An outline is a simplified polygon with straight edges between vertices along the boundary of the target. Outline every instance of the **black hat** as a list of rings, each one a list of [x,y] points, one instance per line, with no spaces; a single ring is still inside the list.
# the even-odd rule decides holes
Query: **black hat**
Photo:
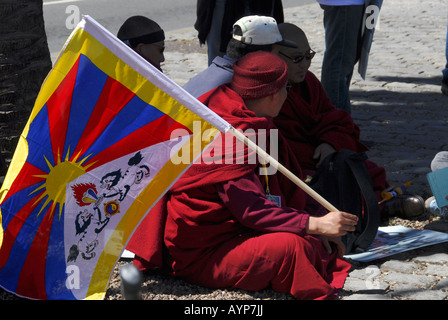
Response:
[[[117,35],[118,38],[132,47],[134,47],[141,43],[149,44],[165,40],[164,32],[158,24],[152,20],[143,16],[134,16],[127,19],[120,28]]]

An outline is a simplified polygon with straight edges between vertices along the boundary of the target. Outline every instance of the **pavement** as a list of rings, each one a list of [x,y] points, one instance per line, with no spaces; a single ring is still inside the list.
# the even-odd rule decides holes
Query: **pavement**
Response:
[[[448,6],[444,0],[425,1],[411,0],[390,0],[384,2],[372,45],[366,79],[362,79],[355,69],[351,87],[352,117],[361,129],[361,139],[375,143],[367,154],[370,159],[386,169],[389,184],[401,184],[407,181],[411,182],[410,192],[419,194],[425,199],[432,194],[425,175],[430,172],[430,163],[436,153],[442,150],[448,150],[448,97],[440,93],[441,72],[445,64],[445,46]],[[339,297],[342,300],[448,300],[448,242],[429,246],[368,263],[354,263],[352,270]],[[166,61],[163,66],[164,72],[178,84],[183,85],[193,76],[207,67],[206,46],[199,46],[195,31],[192,27],[167,33]],[[324,30],[322,24],[323,13],[317,2],[307,5],[285,9],[285,21],[296,24],[305,31],[312,49],[317,52],[310,69],[319,79],[324,48]],[[397,224],[420,229],[430,229],[448,233],[448,223],[433,216],[426,214],[413,220],[392,219],[389,224]]]

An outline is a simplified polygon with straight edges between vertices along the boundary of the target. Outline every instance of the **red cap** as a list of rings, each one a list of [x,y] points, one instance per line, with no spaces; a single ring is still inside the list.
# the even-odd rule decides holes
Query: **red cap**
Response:
[[[243,99],[251,100],[260,99],[276,93],[285,86],[288,78],[287,66],[285,62],[274,54],[266,52],[259,51],[257,52],[249,53],[242,58],[235,62],[233,66],[234,72],[232,81],[230,85],[231,89],[238,93]]]

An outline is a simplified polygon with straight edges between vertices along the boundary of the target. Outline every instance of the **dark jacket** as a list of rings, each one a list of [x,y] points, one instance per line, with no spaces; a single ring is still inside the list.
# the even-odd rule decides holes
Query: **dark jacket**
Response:
[[[231,36],[233,24],[239,19],[244,16],[251,15],[261,15],[274,17],[279,24],[284,22],[283,8],[281,0],[227,0],[226,3],[221,32],[221,51],[226,53],[226,48]],[[201,44],[205,44],[211,25],[215,4],[216,0],[197,0],[197,19],[194,26],[198,33],[198,37]]]

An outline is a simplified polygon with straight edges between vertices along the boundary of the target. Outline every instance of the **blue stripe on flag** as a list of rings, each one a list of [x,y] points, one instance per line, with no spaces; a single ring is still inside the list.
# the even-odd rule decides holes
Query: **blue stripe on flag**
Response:
[[[28,153],[27,162],[33,165],[43,171],[49,173],[49,168],[44,158],[44,155],[53,167],[55,165],[54,160],[52,148],[51,146],[49,125],[47,104],[45,104],[39,112],[31,123],[27,139],[29,151]],[[42,137],[48,137],[47,139],[43,139]]]
[[[80,56],[76,83],[74,88],[69,121],[67,128],[66,138],[65,142],[63,155],[65,156],[69,147],[72,153],[80,139],[92,113],[100,96],[104,86],[108,78],[108,76],[98,68],[85,56],[81,54]]]
[[[71,275],[70,270],[67,270],[66,266],[66,262],[64,242],[64,227],[65,207],[60,220],[58,214],[54,215],[50,238],[49,240],[46,261],[47,259],[45,274],[45,281],[47,290],[51,290],[51,292],[47,292],[47,296],[51,296],[52,299],[65,300],[76,300],[70,289],[68,287],[66,282],[67,276]],[[76,285],[76,274],[73,275],[75,281],[74,285]],[[59,208],[56,208],[55,212],[59,212]]]

